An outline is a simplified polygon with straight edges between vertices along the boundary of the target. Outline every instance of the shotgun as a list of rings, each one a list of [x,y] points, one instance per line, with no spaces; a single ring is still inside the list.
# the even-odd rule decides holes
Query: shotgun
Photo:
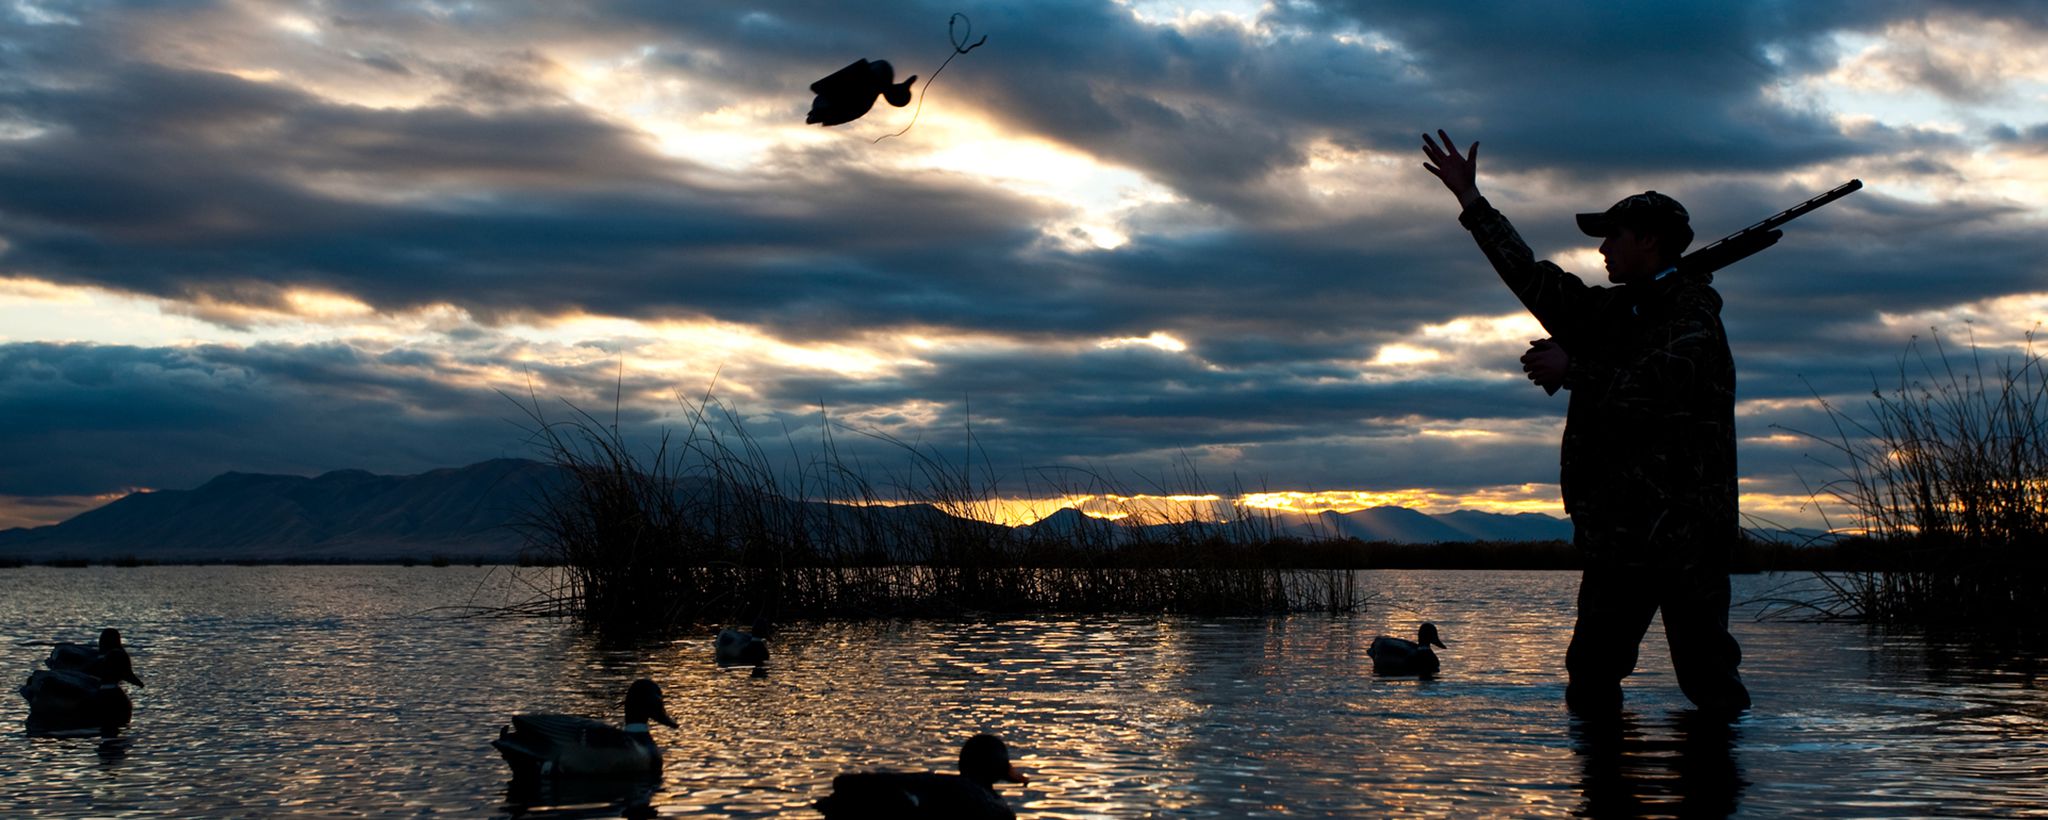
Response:
[[[1684,256],[1676,263],[1680,274],[1710,274],[1757,253],[1777,243],[1784,236],[1779,229],[1790,221],[1861,189],[1861,179],[1853,179],[1837,187],[1777,213]],[[1555,385],[1544,388],[1547,394],[1554,395],[1558,389]]]
[[[1783,236],[1779,228],[1794,219],[1859,190],[1863,183],[1857,179],[1853,179],[1833,189],[1773,215],[1682,257],[1678,263],[1679,273],[1713,273],[1773,245]]]

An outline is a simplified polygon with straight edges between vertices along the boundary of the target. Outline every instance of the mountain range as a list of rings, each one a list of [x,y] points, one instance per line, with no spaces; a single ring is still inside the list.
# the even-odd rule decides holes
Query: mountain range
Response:
[[[193,489],[137,492],[52,526],[0,530],[0,557],[21,560],[130,558],[155,561],[383,561],[432,556],[500,561],[515,558],[525,543],[517,525],[524,509],[567,476],[554,466],[525,459],[501,459],[407,476],[376,475],[360,470],[340,470],[313,477],[227,472]],[[1509,515],[1463,510],[1435,516],[1400,507],[1380,507],[1345,513],[1275,513],[1259,530],[1308,539],[1355,537],[1361,540],[1407,543],[1570,540],[1570,521],[1533,513]],[[1084,526],[1115,526],[1068,508],[1022,529],[1056,536]],[[882,515],[926,517],[943,514],[925,504],[880,509]],[[834,516],[851,514],[854,508],[824,503]]]

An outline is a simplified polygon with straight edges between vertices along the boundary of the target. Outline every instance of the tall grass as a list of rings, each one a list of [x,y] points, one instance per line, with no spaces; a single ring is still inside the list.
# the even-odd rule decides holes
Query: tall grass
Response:
[[[568,403],[552,414],[536,396],[513,400],[523,409],[531,442],[564,478],[532,498],[520,526],[532,553],[560,567],[559,580],[517,611],[575,615],[604,630],[768,618],[945,615],[982,612],[1139,612],[1225,614],[1357,609],[1361,598],[1348,570],[1295,570],[1230,556],[1225,535],[1256,530],[1190,526],[1132,541],[1091,523],[1056,541],[990,522],[1000,487],[969,433],[965,455],[950,459],[935,448],[867,432],[905,466],[882,471],[843,451],[830,423],[808,454],[791,439],[772,452],[751,435],[732,408],[709,394],[698,400],[678,397],[687,424],[636,448],[620,428]]]
[[[2023,351],[1989,360],[1974,343],[1966,360],[1951,358],[1937,334],[1923,347],[1917,337],[1900,360],[1896,387],[1873,389],[1862,419],[1820,400],[1835,428],[1831,436],[1805,435],[1828,444],[1839,458],[1833,478],[1819,489],[1852,512],[1853,546],[1865,552],[1874,569],[1818,576],[1828,592],[1812,605],[1824,615],[1897,623],[1930,623],[1970,620],[2037,628],[2048,622],[2041,613],[2048,594],[2048,371],[2030,333]]]

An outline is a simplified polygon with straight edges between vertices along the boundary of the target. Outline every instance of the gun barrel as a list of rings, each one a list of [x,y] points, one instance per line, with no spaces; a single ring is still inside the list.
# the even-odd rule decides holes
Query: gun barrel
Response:
[[[1717,251],[1727,244],[1747,236],[1774,230],[1796,218],[1819,208],[1861,189],[1863,185],[1860,179],[1852,179],[1844,184],[1770,216],[1748,227],[1720,239],[1686,255],[1687,259],[1697,257],[1702,260],[1714,259],[1713,251]],[[1723,267],[1748,255],[1744,254],[1721,262],[1713,268]]]
[[[1752,228],[1776,228],[1798,217],[1821,207],[1861,189],[1863,183],[1858,179],[1853,179],[1829,191],[1811,198],[1793,207],[1765,219]]]

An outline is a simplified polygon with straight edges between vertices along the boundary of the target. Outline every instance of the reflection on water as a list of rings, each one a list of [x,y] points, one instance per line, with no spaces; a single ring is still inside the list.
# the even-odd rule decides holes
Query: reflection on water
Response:
[[[659,779],[633,780],[564,780],[515,778],[506,784],[502,809],[506,816],[524,818],[619,817],[656,817],[660,812],[652,804],[662,790]]]
[[[453,567],[0,569],[0,670],[23,678],[45,650],[21,642],[89,637],[108,624],[121,627],[149,688],[135,691],[136,719],[117,750],[90,740],[29,740],[19,731],[26,704],[9,694],[1,711],[0,816],[413,815],[618,816],[638,804],[665,815],[802,817],[840,771],[881,768],[952,771],[960,741],[979,730],[1002,734],[1031,783],[1002,789],[1021,816],[1045,818],[1443,815],[1760,815],[1841,811],[1878,816],[2019,814],[2048,803],[2048,701],[2023,662],[1987,666],[1915,638],[1844,626],[1735,620],[1758,709],[1734,725],[1699,723],[1677,691],[1659,631],[1651,631],[1621,719],[1573,723],[1560,704],[1575,576],[1540,572],[1365,572],[1376,601],[1363,615],[1230,619],[1107,617],[945,622],[787,624],[763,676],[714,663],[710,634],[645,645],[605,646],[560,621],[459,619],[428,609],[449,604],[498,602],[525,594],[534,572]],[[489,742],[514,711],[567,712],[618,721],[620,692],[638,676],[658,680],[682,729],[654,729],[666,752],[666,778],[650,791],[515,785]],[[1449,645],[1439,680],[1375,679],[1364,651],[1375,634],[1410,634],[1424,618],[1439,625]],[[1774,583],[1774,578],[1739,578],[1737,595]]]
[[[1659,721],[1644,721],[1628,710],[1616,715],[1572,720],[1571,732],[1582,769],[1580,784],[1584,814],[1605,817],[1679,816],[1686,817],[1725,817],[1736,813],[1747,785],[1738,761],[1740,725],[1685,709]]]

